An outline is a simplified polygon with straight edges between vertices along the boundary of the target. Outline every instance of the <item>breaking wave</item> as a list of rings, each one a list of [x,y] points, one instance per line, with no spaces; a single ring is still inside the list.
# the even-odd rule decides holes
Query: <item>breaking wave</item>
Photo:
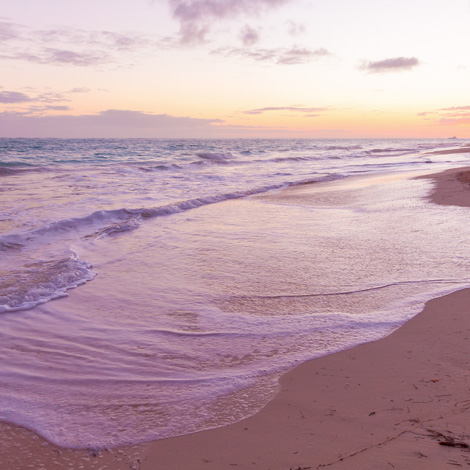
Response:
[[[50,261],[36,262],[24,265],[23,269],[12,271],[0,278],[0,313],[10,312],[29,309],[35,306],[67,295],[66,291],[92,280],[96,274],[88,263],[80,261],[75,254],[72,258]]]
[[[99,238],[136,229],[140,226],[143,220],[158,217],[167,216],[180,213],[232,199],[237,199],[289,186],[300,185],[341,178],[340,175],[331,174],[321,178],[306,179],[292,183],[287,183],[246,190],[196,198],[154,207],[145,207],[133,209],[124,208],[120,209],[96,211],[87,216],[67,219],[49,223],[36,230],[24,233],[9,234],[0,236],[0,252],[14,249],[20,249],[42,238],[50,239],[55,236],[60,236],[70,231],[84,238]]]

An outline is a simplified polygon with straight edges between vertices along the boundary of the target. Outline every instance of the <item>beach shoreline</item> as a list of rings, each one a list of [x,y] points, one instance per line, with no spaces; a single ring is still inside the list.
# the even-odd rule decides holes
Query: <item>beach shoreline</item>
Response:
[[[257,414],[233,425],[197,433],[133,446],[100,451],[62,449],[48,443],[30,431],[8,424],[0,426],[0,462],[4,467],[19,470],[34,468],[52,470],[62,468],[105,469],[194,469],[257,468],[277,470],[305,468],[386,469],[391,468],[437,469],[450,465],[469,465],[470,459],[466,452],[470,439],[465,427],[470,402],[467,398],[470,377],[466,355],[470,333],[470,320],[467,316],[467,306],[470,302],[470,290],[466,289],[428,302],[424,311],[386,338],[305,363],[286,373],[280,380],[280,393]],[[436,187],[429,200],[437,204],[469,206],[468,168],[459,168],[423,177],[435,179]]]

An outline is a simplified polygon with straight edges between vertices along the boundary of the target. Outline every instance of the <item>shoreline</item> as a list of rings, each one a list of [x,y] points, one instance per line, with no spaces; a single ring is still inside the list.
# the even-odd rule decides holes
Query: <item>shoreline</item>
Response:
[[[436,204],[464,207],[470,207],[469,193],[470,187],[470,167],[462,167],[446,170],[437,174],[435,174],[420,176],[416,179],[434,179],[436,185],[435,189],[429,197],[430,201]]]
[[[43,468],[50,470],[65,468],[102,469],[154,469],[158,470],[252,468],[283,470],[303,468],[388,469],[392,467],[422,469],[442,468],[448,465],[469,465],[470,459],[463,444],[470,445],[470,435],[465,434],[468,419],[470,376],[466,354],[470,339],[470,320],[467,316],[467,307],[470,303],[470,288],[429,301],[422,312],[386,338],[304,363],[283,375],[280,381],[280,392],[258,413],[242,421],[225,427],[133,446],[98,452],[62,449],[48,443],[34,433],[14,425],[0,424],[0,463],[10,469]],[[470,168],[459,168],[419,178],[432,178],[438,183],[430,199],[434,203],[470,207]]]

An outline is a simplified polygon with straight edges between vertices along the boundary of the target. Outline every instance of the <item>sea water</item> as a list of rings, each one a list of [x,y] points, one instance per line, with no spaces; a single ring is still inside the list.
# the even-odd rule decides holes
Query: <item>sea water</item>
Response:
[[[299,363],[387,335],[422,309],[425,300],[469,286],[470,243],[466,232],[469,209],[439,206],[426,201],[433,182],[411,176],[466,164],[470,154],[432,154],[431,150],[468,145],[466,141],[428,140],[100,140],[0,139],[0,419],[29,427],[59,445],[73,447],[109,447],[178,435],[232,423],[261,409],[275,393],[280,374]]]

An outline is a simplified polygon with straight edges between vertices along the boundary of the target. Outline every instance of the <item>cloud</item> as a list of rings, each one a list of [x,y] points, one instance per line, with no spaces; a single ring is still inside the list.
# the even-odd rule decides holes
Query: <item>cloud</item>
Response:
[[[47,65],[84,67],[111,64],[132,60],[139,54],[149,54],[163,47],[163,43],[154,36],[131,32],[118,32],[102,30],[84,30],[76,28],[57,28],[37,30],[20,25],[0,21],[0,42],[3,41],[0,59],[9,60],[20,60]]]
[[[19,103],[29,102],[33,99],[23,93],[17,92],[6,91],[2,91],[1,93],[0,91],[0,103],[8,104]]]
[[[87,93],[91,91],[91,89],[84,87],[78,87],[71,89],[67,92],[70,93]]]
[[[427,111],[418,113],[418,116],[423,117],[428,120],[434,121],[436,124],[447,125],[470,125],[470,105],[465,105],[463,106],[458,106],[443,108],[431,111]]]
[[[315,113],[329,110],[328,108],[316,107],[305,107],[302,105],[293,105],[295,106],[279,107],[267,107],[249,110],[241,112],[244,114],[255,115],[262,114],[268,112],[287,111],[291,112],[304,113]]]
[[[443,118],[439,120],[439,124],[446,125],[470,125],[470,115],[469,113],[468,117],[454,118]]]
[[[55,65],[91,66],[98,65],[105,63],[110,62],[109,56],[105,53],[100,51],[86,52],[61,49],[45,48],[35,54],[33,53],[20,53],[14,58],[42,64]]]
[[[288,33],[292,36],[298,36],[304,33],[306,28],[304,24],[297,23],[291,20],[290,20],[286,22]]]
[[[68,106],[64,105],[48,105],[42,106],[38,105],[34,105],[29,107],[20,113],[24,116],[30,115],[29,116],[37,115],[36,116],[42,115],[46,112],[51,111],[69,111],[72,109]]]
[[[171,10],[173,18],[179,23],[179,40],[181,44],[188,45],[193,45],[202,43],[207,40],[207,36],[213,23],[223,20],[232,19],[244,15],[258,15],[263,11],[279,7],[294,0],[168,0]]]
[[[40,102],[53,103],[68,101],[70,101],[69,99],[64,96],[64,94],[57,92],[44,92],[46,93],[41,93],[34,99]]]
[[[307,63],[320,58],[330,56],[330,52],[324,48],[314,49],[301,48],[297,46],[289,48],[266,49],[262,48],[253,49],[249,48],[223,48],[211,51],[213,54],[222,55],[226,57],[235,56],[246,58],[260,62],[270,62],[279,65],[297,65]]]
[[[371,73],[384,73],[398,71],[403,71],[410,70],[418,65],[419,65],[419,60],[414,57],[398,57],[396,58],[391,58],[373,62],[366,62],[362,64],[361,69]]]
[[[19,38],[21,34],[21,26],[11,22],[5,21],[0,21],[0,42],[4,42]]]
[[[126,110],[117,110],[109,109],[96,114],[84,115],[48,115],[42,116],[16,112],[6,112],[0,113],[0,137],[62,137],[66,138],[95,137],[166,137],[197,136],[201,130],[208,129],[215,124],[220,124],[225,122],[219,119],[207,119],[173,116],[165,114],[151,114],[138,111]]]
[[[89,31],[76,28],[55,28],[57,29],[40,30],[32,31],[31,34],[35,41],[44,44],[56,43],[69,44],[77,44],[91,46],[89,47],[109,48],[120,51],[138,49],[151,44],[155,41],[149,37],[141,34],[129,32],[125,33],[103,30],[99,31],[93,30]]]
[[[202,119],[186,117],[177,117],[165,114],[151,114],[138,111],[122,110],[118,110],[110,109],[99,113],[98,115],[91,115],[79,116],[80,119],[86,119],[95,121],[99,124],[105,126],[120,126],[151,129],[156,127],[160,128],[171,127],[195,127],[204,126],[215,123],[221,123],[224,121],[217,119]]]
[[[51,110],[68,110],[68,107],[57,103],[70,101],[64,94],[55,92],[39,92],[33,88],[28,88],[28,94],[16,91],[0,91],[0,103],[13,106],[13,108],[18,109],[18,105],[25,105],[26,107],[22,106],[23,112],[29,112],[33,113],[38,111]]]
[[[257,44],[260,40],[260,36],[259,32],[255,29],[247,25],[241,30],[240,35],[242,42],[244,46],[251,46]]]
[[[120,51],[140,49],[145,47],[155,45],[155,39],[136,33],[122,33],[106,31],[99,31],[90,36],[90,40],[96,42]]]
[[[62,111],[67,111],[72,109],[68,106],[64,105],[49,105],[44,107],[45,110]]]
[[[4,108],[9,107],[16,110],[21,109],[23,114],[33,114],[42,113],[46,111],[69,111],[71,108],[63,103],[70,102],[69,95],[76,93],[85,93],[91,90],[84,88],[75,88],[64,93],[48,91],[43,91],[30,87],[22,89],[27,90],[28,94],[17,91],[0,91],[0,103],[2,103]]]
[[[330,53],[324,48],[313,50],[305,48],[293,47],[285,51],[280,55],[277,61],[278,64],[291,65],[301,64],[307,62],[311,61],[313,59],[330,55]]]
[[[203,19],[223,19],[230,17],[238,16],[241,14],[256,14],[266,8],[273,8],[287,3],[292,0],[258,0],[255,2],[252,0],[170,0],[170,5],[172,8],[174,17],[181,21],[197,21]]]
[[[439,111],[453,112],[458,111],[470,111],[470,106],[459,106],[457,107],[441,108]]]

